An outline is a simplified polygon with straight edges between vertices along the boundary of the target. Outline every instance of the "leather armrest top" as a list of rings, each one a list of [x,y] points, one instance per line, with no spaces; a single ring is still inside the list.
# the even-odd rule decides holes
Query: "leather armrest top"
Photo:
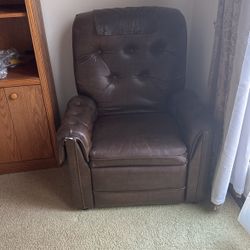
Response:
[[[180,92],[172,97],[169,103],[168,107],[170,112],[175,118],[179,126],[180,131],[187,146],[189,150],[189,155],[191,159],[195,151],[196,146],[201,136],[206,133],[211,137],[213,126],[213,119],[207,108],[201,103],[199,99],[192,91],[188,90],[183,90],[185,91]]]
[[[96,105],[94,101],[88,97],[84,96],[74,96],[69,102],[65,114],[63,118],[62,123],[58,131],[57,135],[59,150],[59,158],[61,165],[65,159],[65,152],[64,145],[65,139],[70,138],[76,140],[79,144],[86,160],[89,161],[89,154],[92,144],[91,140],[94,123],[97,117],[97,112]]]

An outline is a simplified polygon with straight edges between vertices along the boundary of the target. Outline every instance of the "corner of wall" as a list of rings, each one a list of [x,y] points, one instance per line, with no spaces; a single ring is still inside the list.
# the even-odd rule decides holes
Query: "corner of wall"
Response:
[[[193,90],[206,102],[207,100],[207,95],[208,81],[213,48],[214,38],[214,23],[216,20],[218,5],[218,0],[213,1],[201,0],[193,0],[192,20],[191,25],[191,30],[189,48],[187,68],[187,87]]]

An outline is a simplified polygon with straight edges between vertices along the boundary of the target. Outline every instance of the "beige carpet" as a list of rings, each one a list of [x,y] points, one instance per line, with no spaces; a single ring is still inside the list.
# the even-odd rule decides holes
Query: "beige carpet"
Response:
[[[202,206],[186,204],[170,206],[159,206],[93,210],[85,211],[75,211],[70,208],[70,197],[64,173],[61,169],[57,169],[1,176],[0,178],[0,249],[23,249],[27,250],[32,249],[117,249],[141,249],[145,250],[150,249],[211,249],[215,250],[250,249],[250,237],[237,222],[238,208],[230,197],[222,210],[218,213],[208,211]]]

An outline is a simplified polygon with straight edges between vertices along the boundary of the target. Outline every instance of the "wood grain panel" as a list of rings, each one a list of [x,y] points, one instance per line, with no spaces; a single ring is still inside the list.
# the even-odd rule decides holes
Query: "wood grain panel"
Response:
[[[43,159],[28,161],[13,162],[7,163],[0,163],[0,175],[3,174],[18,172],[28,171],[42,169],[52,168],[56,168],[57,167],[57,163],[55,159],[54,158],[50,158],[48,159]]]
[[[56,157],[58,156],[56,140],[56,127],[58,127],[60,121],[58,107],[55,90],[54,83],[49,56],[46,37],[44,27],[42,16],[41,9],[40,1],[25,0],[25,4],[27,12],[31,33],[36,59],[37,65],[38,70],[41,83],[42,92],[43,92],[45,106],[49,122],[50,132],[52,137],[52,141],[55,155]]]
[[[40,86],[29,86],[25,87],[6,88],[5,93],[7,97],[12,118],[16,134],[17,140],[20,146],[21,159],[24,160],[38,159],[45,158],[49,158],[53,156],[53,150],[52,152],[51,142],[46,114],[42,97],[41,90]],[[11,99],[12,94],[16,94],[17,98],[14,100]]]
[[[0,89],[0,162],[16,161],[20,160],[20,156],[16,138],[10,113],[6,97],[3,89]]]

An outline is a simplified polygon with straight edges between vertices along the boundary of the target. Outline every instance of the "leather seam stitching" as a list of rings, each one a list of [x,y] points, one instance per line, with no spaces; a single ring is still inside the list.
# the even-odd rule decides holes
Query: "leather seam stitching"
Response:
[[[94,193],[125,193],[140,192],[157,191],[161,191],[165,190],[167,191],[182,190],[186,190],[186,186],[185,186],[181,188],[165,188],[153,189],[137,190],[130,190],[126,191],[128,190],[122,191],[97,191],[93,190]]]
[[[200,163],[202,162],[202,158],[204,149],[204,138],[205,134],[203,132],[201,135],[201,147],[202,147],[199,158],[200,158]],[[201,166],[200,165],[199,169],[198,178],[196,187],[195,192],[195,196],[197,200],[197,195],[200,184]]]
[[[181,155],[175,155],[170,158],[164,158],[156,157],[152,158],[154,157],[148,158],[128,158],[130,159],[126,158],[114,158],[110,159],[100,158],[93,158],[94,161],[107,161],[122,160],[152,160],[150,159],[157,160],[165,160],[170,159],[176,157],[183,157],[187,156],[187,154],[183,154]]]
[[[206,150],[204,149],[206,145],[203,144],[205,144],[204,142],[205,140],[206,142],[205,137],[207,137],[207,133],[205,132],[202,136],[202,143],[201,141],[202,145],[201,144],[202,148],[200,155],[200,162],[202,162],[202,160],[203,156],[205,159],[204,164],[205,164],[204,168],[208,167],[205,165],[207,164],[206,157],[204,157],[204,150],[205,152]],[[201,172],[202,170],[200,166],[199,171],[198,180],[195,195],[196,193],[196,198],[197,196],[198,190],[200,186],[200,178]]]

